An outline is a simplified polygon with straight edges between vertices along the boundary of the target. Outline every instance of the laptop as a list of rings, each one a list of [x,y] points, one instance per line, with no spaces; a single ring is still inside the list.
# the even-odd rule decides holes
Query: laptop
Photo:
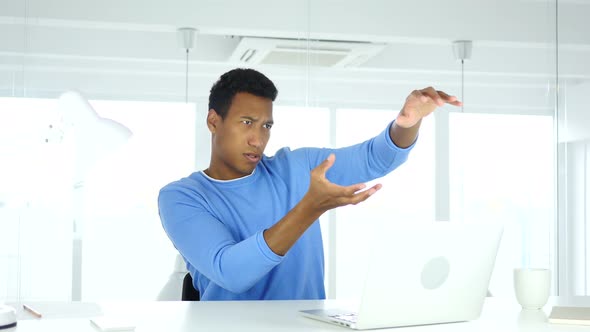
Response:
[[[481,312],[488,288],[503,230],[502,224],[443,222],[427,222],[404,225],[393,225],[381,224],[377,230],[370,255],[366,278],[358,309],[353,312],[337,308],[329,308],[299,311],[303,316],[358,330],[469,321],[477,319]]]

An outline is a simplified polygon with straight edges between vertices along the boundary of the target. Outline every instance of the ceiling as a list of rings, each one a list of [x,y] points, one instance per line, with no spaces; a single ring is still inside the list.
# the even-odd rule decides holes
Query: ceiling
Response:
[[[451,45],[454,40],[473,40],[472,57],[465,62],[465,100],[479,111],[511,111],[538,113],[550,112],[554,104],[555,71],[570,84],[582,84],[590,78],[590,26],[587,18],[590,13],[590,1],[560,1],[557,9],[554,1],[537,0],[365,1],[212,1],[170,0],[166,1],[114,0],[93,1],[65,0],[4,0],[0,5],[0,93],[5,96],[54,97],[67,89],[76,88],[91,98],[184,101],[186,54],[177,41],[177,28],[189,26],[198,29],[195,48],[189,51],[189,100],[204,101],[212,82],[223,72],[237,66],[253,66],[263,71],[277,83],[280,93],[278,102],[381,107],[394,107],[414,88],[433,85],[459,95],[461,63],[454,58]],[[350,66],[322,66],[320,56],[304,52],[292,57],[288,64],[241,63],[233,55],[245,36],[260,39],[288,39],[291,44],[307,51],[314,46],[309,40],[334,41],[383,46],[367,60]],[[556,11],[558,15],[559,29],[556,37]],[[556,38],[559,42],[559,53],[556,52]]]

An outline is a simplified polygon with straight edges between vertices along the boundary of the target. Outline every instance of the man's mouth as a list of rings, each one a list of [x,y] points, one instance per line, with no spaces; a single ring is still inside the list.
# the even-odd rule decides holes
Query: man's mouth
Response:
[[[258,162],[260,159],[260,155],[251,153],[245,153],[244,156],[251,162]]]

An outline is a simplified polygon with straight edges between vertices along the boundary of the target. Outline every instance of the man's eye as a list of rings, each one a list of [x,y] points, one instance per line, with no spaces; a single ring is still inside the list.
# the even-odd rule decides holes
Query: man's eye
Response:
[[[273,125],[271,124],[266,124],[265,123],[264,128],[269,129],[271,129]]]
[[[252,121],[250,120],[243,120],[242,122],[247,125],[253,124],[252,123]]]

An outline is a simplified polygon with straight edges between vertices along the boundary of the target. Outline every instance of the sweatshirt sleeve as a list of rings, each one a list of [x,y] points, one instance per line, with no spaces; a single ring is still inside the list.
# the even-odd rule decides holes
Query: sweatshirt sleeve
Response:
[[[379,135],[364,142],[347,147],[336,149],[323,149],[309,150],[309,154],[310,170],[316,167],[327,158],[330,153],[334,153],[336,157],[335,163],[328,171],[326,175],[331,182],[341,185],[349,185],[373,180],[382,177],[386,175],[398,167],[406,161],[410,152],[415,145],[415,141],[409,148],[401,148],[396,146],[391,139],[389,131],[394,122],[391,122]]]
[[[233,293],[241,293],[248,290],[274,267],[281,262],[283,257],[273,253],[264,240],[262,230],[237,243],[229,229],[206,209],[206,204],[201,200],[179,189],[169,189],[165,188],[160,191],[158,199],[159,211],[163,227],[176,248],[191,265],[202,274],[221,287]]]

